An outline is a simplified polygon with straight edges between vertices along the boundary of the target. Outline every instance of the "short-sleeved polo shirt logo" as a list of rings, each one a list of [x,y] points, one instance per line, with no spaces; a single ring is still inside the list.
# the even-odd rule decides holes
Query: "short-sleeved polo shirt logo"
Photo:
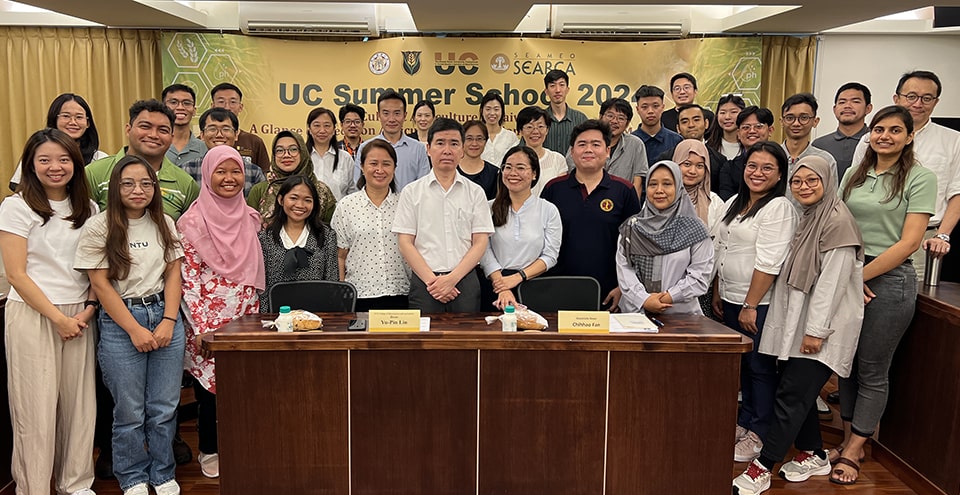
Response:
[[[609,212],[613,210],[614,206],[613,200],[609,199],[603,199],[600,203],[600,209],[605,212]]]

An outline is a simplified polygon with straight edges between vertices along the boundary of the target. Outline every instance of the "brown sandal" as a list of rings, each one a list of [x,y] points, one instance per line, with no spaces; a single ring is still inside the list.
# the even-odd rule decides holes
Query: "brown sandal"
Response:
[[[860,470],[860,465],[853,461],[843,457],[839,457],[836,462],[837,465],[845,465],[854,468],[857,475],[853,480],[847,481],[840,480],[838,477],[844,475],[844,471],[840,469],[834,469],[833,473],[830,477],[830,482],[841,485],[851,485],[856,483],[858,479]]]
[[[837,460],[841,457],[844,450],[844,447],[841,446],[834,449],[829,449],[826,451],[828,460],[833,464],[837,462]],[[865,460],[865,456],[861,456],[857,462],[863,463]],[[836,457],[833,456],[834,453],[836,453]]]

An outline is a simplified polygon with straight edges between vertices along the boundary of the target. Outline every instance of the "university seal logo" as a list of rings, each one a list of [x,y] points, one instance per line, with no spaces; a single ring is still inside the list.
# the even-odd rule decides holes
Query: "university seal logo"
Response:
[[[505,54],[501,53],[497,53],[491,58],[490,62],[490,66],[491,70],[498,74],[502,74],[506,72],[510,69],[510,61],[509,57]]]
[[[371,72],[376,75],[381,75],[385,73],[389,70],[391,64],[390,57],[385,53],[381,51],[373,54],[370,58],[368,63],[368,67]]]
[[[420,56],[422,52],[420,51],[402,51],[403,59],[403,70],[410,75],[416,74],[421,68]]]
[[[613,210],[614,206],[614,204],[612,200],[608,199],[603,199],[599,205],[602,211],[607,212],[609,212]]]

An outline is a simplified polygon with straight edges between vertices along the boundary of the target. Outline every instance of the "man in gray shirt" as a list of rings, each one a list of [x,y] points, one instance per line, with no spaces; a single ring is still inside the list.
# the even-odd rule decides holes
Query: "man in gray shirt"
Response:
[[[872,112],[871,91],[864,85],[857,82],[848,82],[840,87],[835,96],[833,111],[839,125],[835,132],[818,138],[813,141],[813,146],[831,153],[837,162],[838,176],[842,179],[845,172],[851,165],[854,153],[858,143],[863,136],[868,133],[869,129],[865,122],[865,117]]]

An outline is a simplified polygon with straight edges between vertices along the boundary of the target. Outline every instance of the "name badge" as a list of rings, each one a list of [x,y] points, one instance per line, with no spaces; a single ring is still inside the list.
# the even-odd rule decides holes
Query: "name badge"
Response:
[[[558,311],[558,331],[561,333],[579,333],[577,334],[590,333],[597,334],[610,332],[610,313],[606,311]]]
[[[420,331],[420,310],[371,310],[369,313],[369,323],[368,328],[370,332],[416,332]]]

